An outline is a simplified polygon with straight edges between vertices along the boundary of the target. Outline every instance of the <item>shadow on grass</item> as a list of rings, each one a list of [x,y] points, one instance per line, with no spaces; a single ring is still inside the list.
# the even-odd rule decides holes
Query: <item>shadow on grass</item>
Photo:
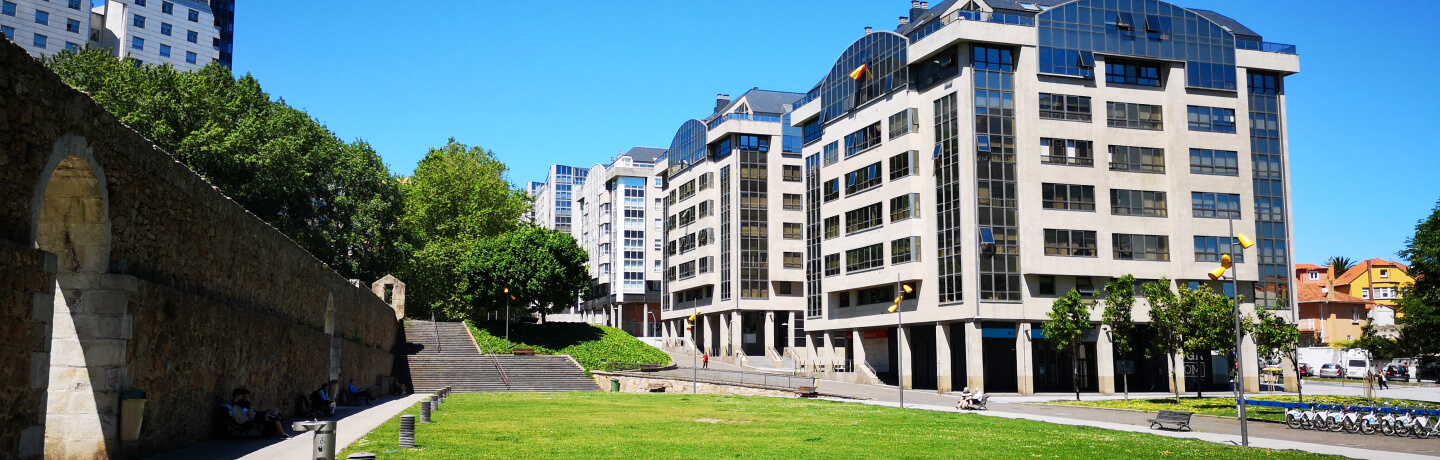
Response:
[[[603,330],[585,323],[554,323],[536,324],[518,323],[511,324],[509,330],[510,338],[513,343],[520,343],[543,347],[553,350],[560,350],[573,345],[599,340],[604,334]],[[493,336],[504,337],[505,333],[505,323],[501,321],[474,321],[475,327],[486,331]]]

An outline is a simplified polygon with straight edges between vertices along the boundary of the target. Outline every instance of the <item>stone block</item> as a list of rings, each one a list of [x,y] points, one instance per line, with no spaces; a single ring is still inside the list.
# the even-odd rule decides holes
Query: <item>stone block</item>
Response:
[[[43,352],[32,352],[31,356],[29,372],[29,389],[43,389],[48,388],[50,379],[50,354]]]
[[[24,428],[20,433],[19,448],[19,456],[26,457],[40,456],[44,454],[45,440],[45,429],[44,425],[35,425]]]
[[[83,350],[86,365],[92,367],[101,367],[105,368],[123,366],[126,344],[124,340],[116,339],[81,339],[80,344]]]
[[[35,321],[42,321],[48,323],[53,319],[54,309],[55,295],[46,293],[33,293],[32,298],[31,319]]]

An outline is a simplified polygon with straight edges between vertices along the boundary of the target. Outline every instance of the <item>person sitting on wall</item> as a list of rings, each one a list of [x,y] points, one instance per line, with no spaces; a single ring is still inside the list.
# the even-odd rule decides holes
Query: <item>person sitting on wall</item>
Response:
[[[316,390],[310,394],[310,401],[313,408],[322,412],[328,416],[334,415],[335,411],[335,405],[333,399],[326,391],[332,384],[338,382],[336,379],[322,383]]]
[[[957,403],[956,410],[961,410],[968,409],[970,405],[970,398],[972,393],[969,387],[964,387],[964,388],[960,395],[960,399]]]
[[[370,389],[362,390],[355,385],[355,380],[351,378],[348,382],[347,388],[351,401],[358,401],[363,400],[366,405],[371,405],[372,401],[375,399],[369,390]]]
[[[276,409],[271,409],[262,413],[252,409],[250,399],[250,392],[244,388],[237,388],[232,392],[231,411],[230,415],[237,424],[244,425],[250,424],[258,425],[263,435],[268,435],[283,439],[290,438],[281,423],[280,411]]]

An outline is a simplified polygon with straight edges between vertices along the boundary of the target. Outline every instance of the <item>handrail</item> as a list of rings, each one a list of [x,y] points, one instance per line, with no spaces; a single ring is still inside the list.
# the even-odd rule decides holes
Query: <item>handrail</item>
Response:
[[[1298,49],[1295,45],[1271,42],[1266,42],[1247,40],[1236,40],[1236,49],[1242,49],[1259,51],[1294,55],[1298,55]]]
[[[1035,27],[1035,17],[979,11],[957,10],[932,21],[920,28],[909,32],[908,37],[912,43],[919,42],[930,35],[954,22],[965,21],[983,22],[1031,27]]]
[[[508,390],[510,387],[508,380],[508,376],[500,365],[497,358],[493,355],[486,355],[491,358],[492,364],[495,366]]]
[[[712,130],[719,125],[729,120],[741,120],[761,122],[768,122],[777,123],[781,122],[781,116],[768,115],[744,113],[730,113],[721,116],[707,123],[707,129]]]

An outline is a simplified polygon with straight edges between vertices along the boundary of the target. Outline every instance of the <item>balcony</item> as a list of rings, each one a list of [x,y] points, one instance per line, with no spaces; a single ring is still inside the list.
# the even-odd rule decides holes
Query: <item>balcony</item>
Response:
[[[773,115],[738,113],[730,113],[717,118],[707,123],[707,130],[712,130],[729,120],[740,120],[762,122],[777,123],[781,123],[781,116]]]
[[[1298,330],[1302,332],[1318,332],[1320,327],[1320,321],[1317,319],[1300,319],[1297,324]]]
[[[937,31],[942,29],[952,23],[960,21],[971,21],[1024,26],[1029,27],[1035,27],[1034,17],[1026,16],[974,11],[957,10],[933,21],[920,28],[909,33],[908,37],[912,43],[918,42]]]
[[[1237,40],[1236,45],[1237,49],[1242,49],[1293,55],[1298,55],[1297,47],[1294,45],[1280,43],[1245,40]]]

